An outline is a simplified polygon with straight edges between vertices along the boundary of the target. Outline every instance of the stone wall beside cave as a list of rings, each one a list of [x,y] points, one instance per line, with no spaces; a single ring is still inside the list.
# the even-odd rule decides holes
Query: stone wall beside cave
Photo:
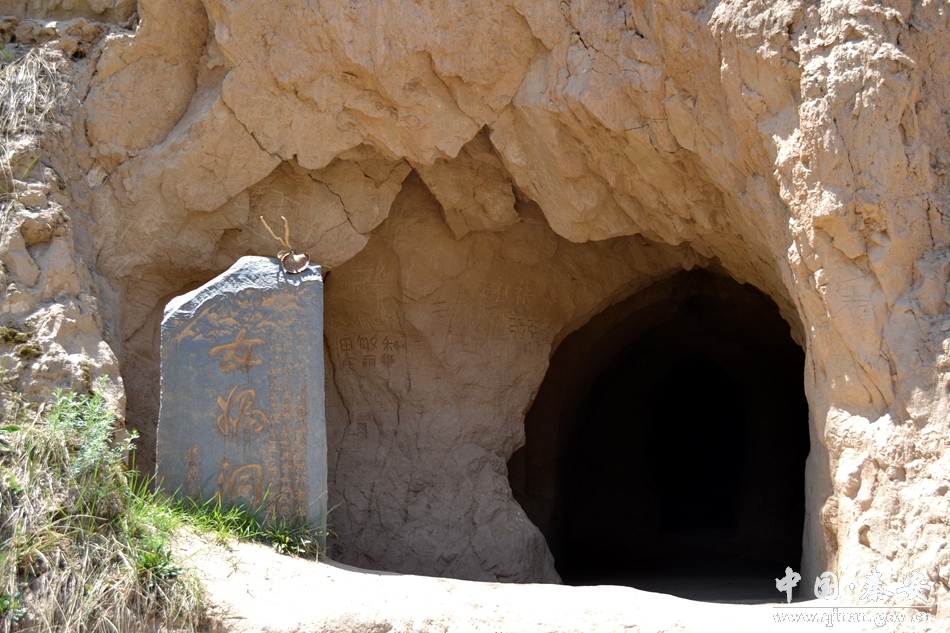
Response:
[[[332,271],[327,284],[326,336],[332,369],[328,416],[331,463],[331,504],[340,503],[334,520],[336,555],[353,564],[416,573],[526,581],[557,581],[547,541],[511,496],[506,462],[524,441],[523,416],[544,375],[558,334],[635,289],[702,261],[689,249],[653,244],[640,238],[618,238],[602,243],[573,244],[553,234],[533,202],[516,201],[517,223],[497,232],[471,232],[458,239],[451,231],[439,204],[419,178],[409,176],[388,217],[357,256]]]

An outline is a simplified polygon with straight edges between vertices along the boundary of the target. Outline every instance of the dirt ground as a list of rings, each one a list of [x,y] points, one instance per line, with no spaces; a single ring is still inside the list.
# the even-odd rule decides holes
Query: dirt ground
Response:
[[[279,555],[263,545],[244,543],[223,544],[185,533],[177,545],[191,568],[198,570],[210,609],[212,633],[389,633],[503,633],[634,632],[638,633],[723,631],[757,633],[786,630],[790,623],[776,621],[776,613],[817,613],[816,626],[829,626],[819,620],[833,613],[822,601],[796,602],[792,610],[779,603],[750,605],[704,603],[617,586],[573,587],[554,585],[485,583],[367,571],[332,562],[315,562]],[[876,627],[871,623],[840,622],[850,631],[892,630],[894,626]]]

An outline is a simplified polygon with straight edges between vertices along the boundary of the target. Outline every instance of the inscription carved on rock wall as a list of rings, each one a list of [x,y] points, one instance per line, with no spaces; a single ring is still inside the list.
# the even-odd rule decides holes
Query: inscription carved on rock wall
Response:
[[[365,332],[347,336],[339,337],[337,343],[341,360],[341,370],[349,372],[354,372],[360,369],[374,372],[378,367],[381,371],[387,371],[398,362],[404,362],[406,345],[404,337],[390,333]]]

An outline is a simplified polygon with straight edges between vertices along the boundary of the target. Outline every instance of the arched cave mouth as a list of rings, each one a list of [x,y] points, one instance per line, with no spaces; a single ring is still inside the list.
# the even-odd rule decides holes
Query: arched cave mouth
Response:
[[[809,450],[808,409],[803,387],[804,355],[774,302],[755,288],[706,271],[682,272],[602,312],[560,344],[525,422],[526,444],[509,461],[509,476],[515,497],[545,536],[565,584],[620,584],[694,599],[735,602],[777,600],[773,579],[787,567],[800,568],[804,517],[805,461]]]

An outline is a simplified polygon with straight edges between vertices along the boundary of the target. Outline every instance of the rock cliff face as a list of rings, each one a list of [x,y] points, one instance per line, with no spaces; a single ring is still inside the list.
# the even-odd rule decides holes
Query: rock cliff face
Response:
[[[682,271],[700,268],[758,289],[770,298],[803,351],[810,448],[804,474],[803,578],[834,568],[860,579],[874,567],[892,579],[920,569],[944,602],[950,582],[947,422],[950,418],[950,254],[950,54],[950,12],[939,0],[572,2],[513,0],[457,2],[141,0],[135,31],[113,26],[74,67],[81,105],[54,155],[82,229],[84,254],[94,274],[107,338],[120,359],[129,404],[128,419],[152,451],[158,396],[158,320],[165,302],[222,271],[243,254],[272,254],[273,244],[256,217],[286,216],[311,259],[334,268],[326,288],[331,523],[337,535],[335,554],[345,562],[384,569],[476,579],[557,581],[554,562],[544,537],[513,497],[506,463],[525,441],[524,419],[559,344],[598,314]]]

